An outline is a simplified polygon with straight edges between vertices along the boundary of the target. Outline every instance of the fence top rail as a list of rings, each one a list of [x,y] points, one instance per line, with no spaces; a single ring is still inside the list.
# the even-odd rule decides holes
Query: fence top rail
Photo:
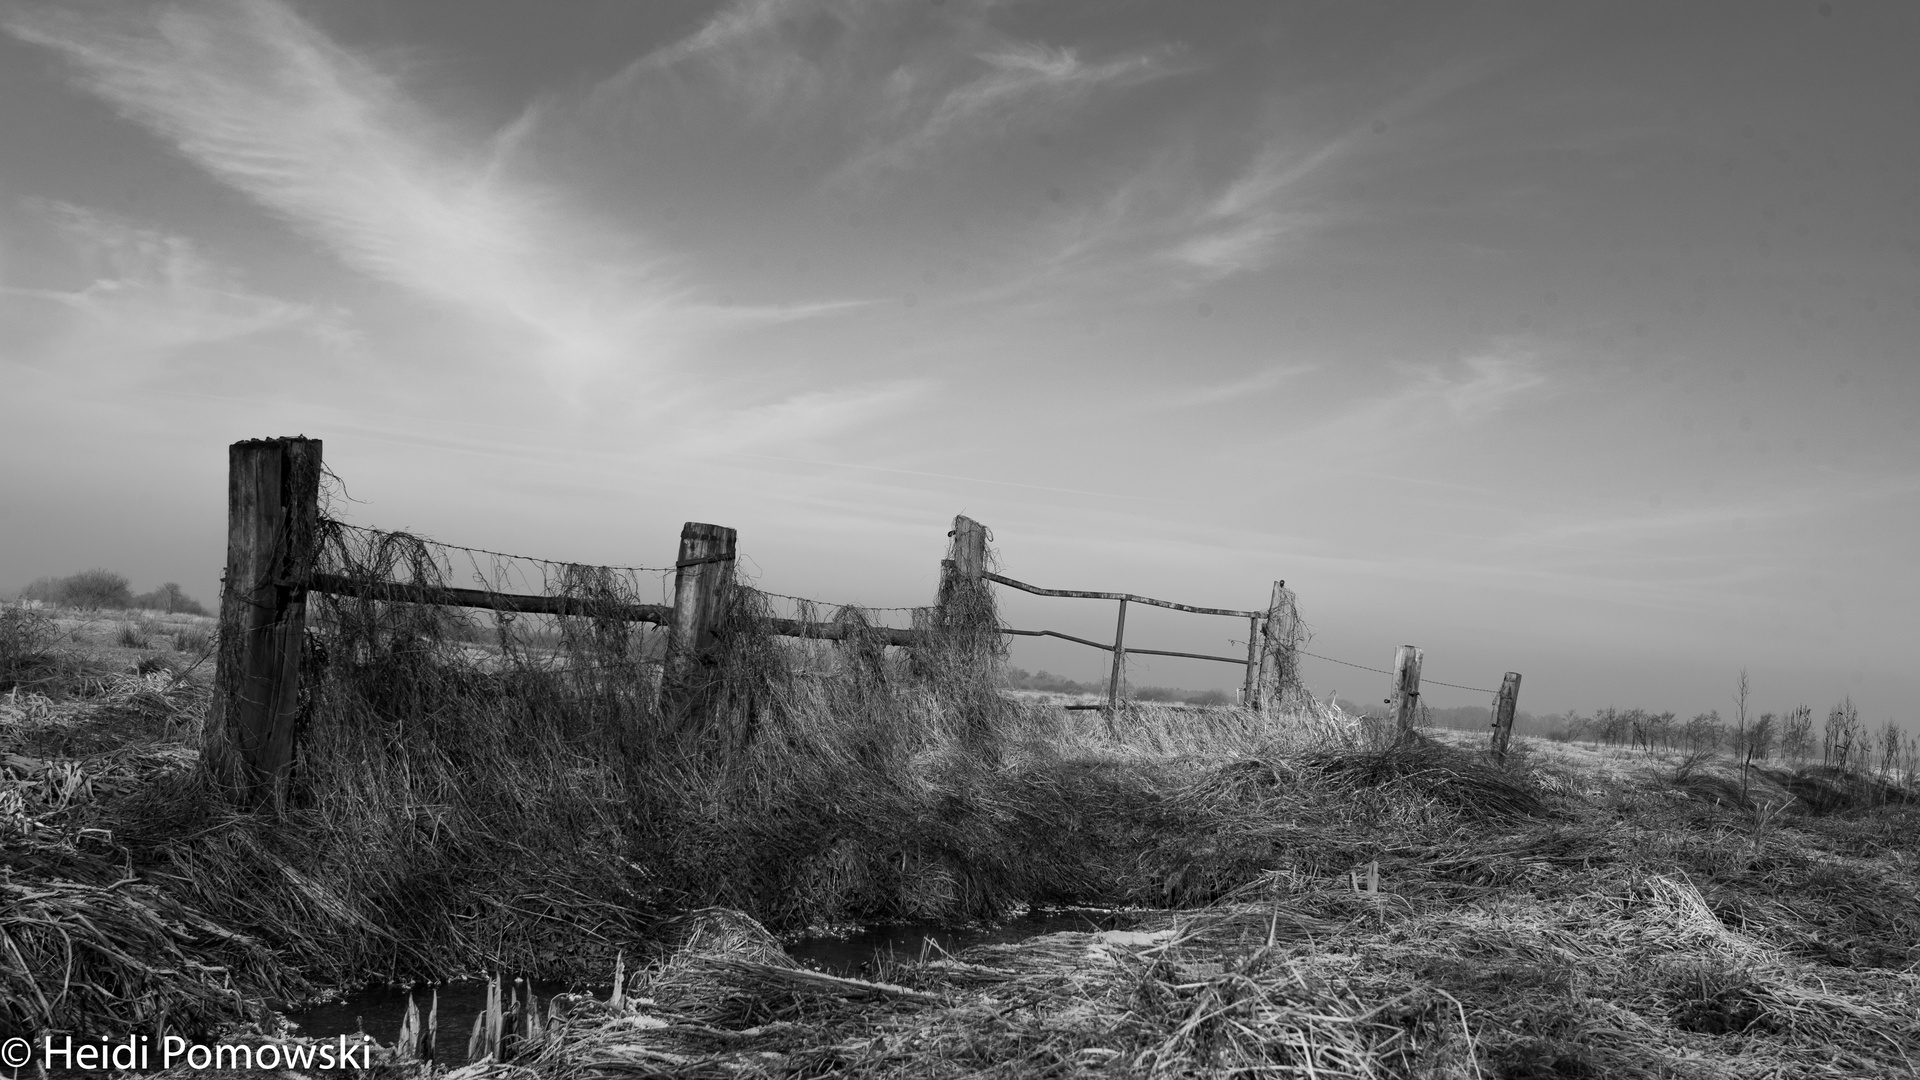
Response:
[[[1246,618],[1267,616],[1267,612],[1200,607],[1124,593],[1048,589],[1035,586],[991,572],[984,572],[982,578],[1037,595],[1073,598],[1120,600],[1178,610],[1192,613]]]

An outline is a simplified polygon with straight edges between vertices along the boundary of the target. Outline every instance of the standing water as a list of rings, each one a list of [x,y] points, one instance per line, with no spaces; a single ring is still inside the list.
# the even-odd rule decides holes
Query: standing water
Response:
[[[832,974],[856,978],[870,976],[878,959],[910,960],[978,945],[1009,944],[1035,936],[1068,931],[1088,932],[1129,928],[1136,920],[1129,912],[1094,908],[1034,910],[1023,916],[992,926],[959,926],[930,922],[899,923],[802,936],[784,943],[785,952],[802,966]],[[441,1064],[465,1064],[469,1034],[487,999],[487,984],[483,979],[442,984],[436,988],[375,985],[350,994],[337,1001],[317,1005],[288,1014],[301,1035],[318,1038],[363,1032],[390,1047],[397,1039],[411,992],[424,1024],[438,992],[438,1042],[435,1058]],[[580,989],[561,982],[535,981],[531,988],[543,1013],[554,994]],[[604,1000],[608,987],[588,990]]]

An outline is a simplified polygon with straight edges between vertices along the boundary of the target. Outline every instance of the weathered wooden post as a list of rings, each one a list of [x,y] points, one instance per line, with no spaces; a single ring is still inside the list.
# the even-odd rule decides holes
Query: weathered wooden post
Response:
[[[734,577],[738,533],[733,528],[689,521],[683,525],[676,564],[674,602],[662,675],[661,706],[664,712],[687,711],[689,720],[697,720],[706,708],[708,692],[715,679],[719,639],[717,634]]]
[[[943,564],[942,601],[952,601],[956,588],[983,588],[982,575],[985,571],[987,530],[983,525],[963,515],[955,516],[951,537],[953,541],[951,548],[952,558]]]
[[[229,537],[220,606],[220,627],[214,690],[203,734],[203,760],[210,774],[231,800],[243,806],[283,808],[295,758],[306,598],[316,550],[322,441],[292,437],[235,442],[229,449]]]
[[[943,559],[932,624],[941,639],[936,647],[942,658],[936,665],[951,674],[965,673],[974,677],[987,675],[986,657],[979,655],[991,645],[987,636],[998,628],[990,625],[990,600],[985,579],[988,529],[977,521],[962,515],[955,517],[950,536],[949,558]]]
[[[1497,761],[1505,762],[1517,705],[1517,695],[1521,680],[1520,672],[1507,672],[1495,697],[1492,710],[1492,750]]]
[[[1293,654],[1298,616],[1293,595],[1282,580],[1273,582],[1269,610],[1261,621],[1262,635],[1256,709],[1263,715],[1280,709],[1285,686],[1294,681],[1296,658]]]
[[[1111,670],[1107,708],[1110,727],[1120,705],[1120,695],[1124,664],[1124,636],[1127,602],[1124,598],[1118,601],[1118,616],[1113,651],[1113,661]]]
[[[1259,693],[1263,642],[1264,636],[1261,617],[1256,615],[1249,618],[1248,656],[1242,696],[1243,707],[1263,712]]]
[[[1403,645],[1397,650],[1394,669],[1394,695],[1392,700],[1396,730],[1402,737],[1408,734],[1413,730],[1418,700],[1423,651],[1412,645]]]

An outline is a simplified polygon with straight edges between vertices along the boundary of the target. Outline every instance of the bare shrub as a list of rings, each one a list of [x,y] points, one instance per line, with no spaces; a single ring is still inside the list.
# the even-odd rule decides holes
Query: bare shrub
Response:
[[[187,595],[177,583],[167,582],[153,590],[134,597],[131,606],[174,614],[208,615],[208,611],[201,603]]]
[[[112,609],[124,609],[134,606],[129,581],[125,576],[102,569],[96,568],[79,572],[64,579],[60,582],[58,598],[59,602],[85,610]]]
[[[0,608],[0,690],[7,690],[30,678],[33,673],[49,663],[54,645],[62,634],[52,619],[20,602]]]

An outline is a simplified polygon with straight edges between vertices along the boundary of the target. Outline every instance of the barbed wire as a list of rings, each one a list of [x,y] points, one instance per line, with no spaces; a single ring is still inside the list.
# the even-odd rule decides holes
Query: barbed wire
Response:
[[[1422,678],[1423,685],[1429,684],[1475,692],[1494,694],[1500,691],[1490,689],[1465,686]]]
[[[932,605],[924,605],[904,607],[879,607],[855,604],[842,604],[815,599],[776,593],[762,589],[756,589],[764,596],[773,597],[835,610],[851,607],[864,612],[906,612],[910,613],[925,609]]]
[[[1391,671],[1353,663],[1300,650],[1295,650],[1301,655],[1367,671],[1392,676],[1396,673]],[[1449,683],[1422,677],[1422,685],[1433,685],[1475,692],[1490,693],[1499,692],[1494,690]]]
[[[1298,654],[1358,669],[1392,676],[1394,672],[1327,657],[1297,649]]]
[[[410,533],[406,533],[424,542],[443,549],[485,554],[501,558],[553,565],[591,566],[611,570],[648,573],[667,573],[675,571],[673,567],[656,567],[595,564],[524,555],[453,544]],[[327,519],[339,527],[361,533],[392,535],[400,530],[387,530],[355,525],[333,519]]]

